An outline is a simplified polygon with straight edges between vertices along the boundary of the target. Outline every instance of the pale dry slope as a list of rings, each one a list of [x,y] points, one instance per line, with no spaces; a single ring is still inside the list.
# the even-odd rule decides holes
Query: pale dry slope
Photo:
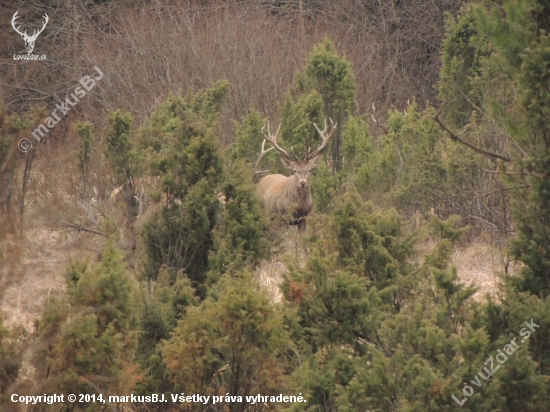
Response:
[[[508,266],[508,274],[513,274],[517,273],[521,265],[519,263],[509,262],[506,248],[493,245],[480,240],[474,242],[466,247],[456,247],[452,257],[452,263],[457,269],[457,273],[459,280],[467,286],[473,285],[478,287],[478,291],[472,297],[479,301],[484,300],[487,294],[498,301],[500,297],[500,281],[499,274],[506,273],[506,266]]]
[[[102,249],[104,241],[103,237],[84,232],[65,231],[55,228],[42,226],[28,230],[23,245],[23,255],[18,267],[6,268],[7,275],[11,277],[9,285],[3,294],[0,308],[4,313],[4,321],[6,326],[22,325],[29,331],[34,331],[34,322],[40,314],[46,298],[51,295],[61,295],[65,289],[64,274],[71,260],[87,258],[91,260],[96,260]]]

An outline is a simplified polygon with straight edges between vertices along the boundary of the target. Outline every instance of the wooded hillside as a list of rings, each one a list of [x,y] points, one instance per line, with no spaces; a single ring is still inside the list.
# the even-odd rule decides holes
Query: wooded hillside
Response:
[[[2,2],[0,89],[0,405],[1,411],[435,411],[548,411],[550,407],[550,5],[547,0],[451,1],[178,1],[54,1]],[[290,207],[282,217],[270,214],[256,187],[265,174],[292,175],[294,169],[309,176],[313,207],[304,225]],[[456,254],[476,244],[498,252],[491,293],[458,275]],[[25,396],[64,394],[62,402],[25,404]],[[321,159],[315,151],[331,131]],[[280,144],[259,159],[263,141],[266,148]],[[37,33],[31,53],[28,37]],[[69,393],[85,401],[70,403]]]

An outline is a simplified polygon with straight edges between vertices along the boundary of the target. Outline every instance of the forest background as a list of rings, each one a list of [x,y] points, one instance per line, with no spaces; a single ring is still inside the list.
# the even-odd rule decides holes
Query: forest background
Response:
[[[550,345],[550,9],[549,0],[443,1],[124,1],[54,1],[2,2],[0,58],[0,298],[4,314],[0,319],[0,409],[7,411],[115,410],[310,411],[549,411]],[[252,171],[263,141],[260,130],[268,122],[281,125],[281,141],[299,154],[320,144],[312,123],[322,124],[327,116],[338,122],[338,130],[311,180],[315,209],[304,236],[267,216],[255,191]],[[12,395],[63,394],[142,395],[182,393],[225,397],[217,404],[93,403],[25,406],[11,401]],[[479,241],[501,250],[502,268],[492,293],[475,298],[477,286],[460,283],[452,259],[453,252]],[[59,104],[71,98],[83,76],[95,76],[101,70],[94,87],[37,143],[31,134]],[[34,53],[48,55],[45,61],[14,61],[13,54],[24,54],[24,43],[9,23],[17,10],[21,27],[40,29],[46,12],[50,21],[36,41]],[[308,402],[249,404],[226,396],[302,395]],[[39,256],[55,238],[65,246],[51,251],[64,267],[43,266]],[[273,150],[263,161],[273,173],[284,170]],[[20,304],[21,293],[36,283],[43,287],[27,299],[38,304]],[[22,153],[17,143],[31,138],[33,148]],[[266,265],[276,268],[266,276]]]

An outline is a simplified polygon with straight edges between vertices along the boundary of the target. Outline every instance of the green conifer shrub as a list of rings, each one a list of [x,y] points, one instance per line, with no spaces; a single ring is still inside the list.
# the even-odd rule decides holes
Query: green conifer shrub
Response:
[[[94,264],[81,261],[73,263],[66,272],[67,292],[62,296],[50,298],[36,327],[36,336],[37,344],[33,363],[36,369],[38,378],[35,390],[40,393],[89,394],[103,394],[104,400],[109,394],[130,392],[137,380],[134,362],[134,354],[137,342],[137,328],[136,283],[127,272],[120,253],[111,238],[107,243],[101,257],[101,262]],[[73,404],[74,410],[102,410],[103,403],[89,403]],[[39,404],[36,410],[57,410],[58,405]]]

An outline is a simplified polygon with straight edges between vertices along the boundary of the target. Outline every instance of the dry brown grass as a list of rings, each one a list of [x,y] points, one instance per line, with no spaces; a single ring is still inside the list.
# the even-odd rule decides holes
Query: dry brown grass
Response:
[[[267,291],[273,303],[279,303],[283,299],[283,295],[280,289],[280,285],[288,271],[287,262],[302,268],[305,266],[307,258],[306,245],[304,237],[298,234],[297,227],[287,226],[278,231],[278,235],[281,239],[280,243],[271,249],[270,258],[262,261],[258,266],[256,274],[260,287]]]
[[[288,272],[288,269],[284,263],[277,257],[272,257],[271,259],[262,261],[257,269],[257,277],[261,288],[267,291],[272,302],[277,303],[282,302],[283,296],[279,286],[283,280],[283,276]]]
[[[103,238],[89,233],[77,233],[50,226],[38,226],[28,230],[23,248],[23,255],[18,267],[9,269],[22,274],[17,282],[12,283],[5,291],[0,307],[5,315],[5,325],[10,326],[23,326],[29,331],[33,331],[35,321],[39,316],[47,296],[57,296],[63,293],[65,288],[64,274],[71,260],[87,258],[94,260],[102,250]]]
[[[502,293],[500,276],[506,272],[511,275],[516,274],[521,266],[519,262],[510,262],[506,247],[489,243],[479,238],[467,246],[457,247],[452,256],[452,264],[456,267],[459,280],[467,286],[473,285],[478,287],[478,291],[474,294],[473,299],[480,301],[484,300],[487,295],[498,301]]]
[[[63,276],[71,260],[89,258],[94,261],[101,252],[105,237],[88,232],[76,230],[74,226],[100,232],[100,219],[114,216],[116,210],[97,210],[98,200],[91,201],[91,187],[97,187],[101,193],[95,195],[97,199],[106,189],[103,180],[102,164],[99,160],[91,169],[88,194],[84,194],[81,188],[81,177],[76,162],[76,153],[79,143],[77,138],[69,140],[66,145],[58,145],[48,142],[38,150],[33,164],[25,200],[25,211],[22,226],[22,235],[12,236],[12,243],[18,247],[19,253],[12,253],[7,267],[2,270],[3,292],[0,296],[0,308],[5,314],[5,323],[10,326],[21,325],[31,332],[47,297],[62,294],[65,284]],[[16,226],[20,229],[21,224],[18,211],[14,211],[7,219],[19,220]]]

